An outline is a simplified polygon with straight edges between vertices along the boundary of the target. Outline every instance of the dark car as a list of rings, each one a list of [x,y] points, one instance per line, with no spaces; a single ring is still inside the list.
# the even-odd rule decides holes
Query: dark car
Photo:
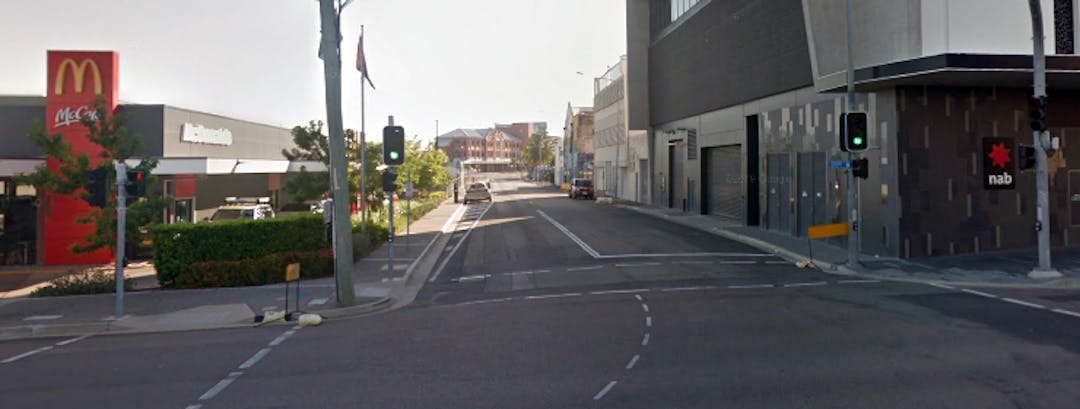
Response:
[[[581,197],[586,197],[591,199],[595,199],[595,194],[591,180],[576,178],[571,181],[568,191],[569,198],[574,199]]]

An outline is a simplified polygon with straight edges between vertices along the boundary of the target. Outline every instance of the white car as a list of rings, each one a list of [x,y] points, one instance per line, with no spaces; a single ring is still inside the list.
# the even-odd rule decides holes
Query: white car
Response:
[[[464,199],[464,203],[467,204],[470,202],[481,201],[485,200],[490,202],[492,199],[486,183],[478,182],[468,186]]]
[[[232,220],[258,220],[274,218],[275,214],[273,210],[268,197],[252,198],[244,198],[230,197],[226,199],[226,204],[218,207],[210,218],[203,219],[207,221]]]

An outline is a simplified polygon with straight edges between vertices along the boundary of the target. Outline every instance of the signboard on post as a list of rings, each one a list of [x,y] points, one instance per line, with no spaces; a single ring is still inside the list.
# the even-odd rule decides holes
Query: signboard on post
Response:
[[[984,189],[991,190],[1015,190],[1016,165],[1014,160],[1015,154],[1015,142],[1013,138],[983,138],[982,162]]]
[[[415,197],[415,193],[414,189],[413,184],[412,182],[408,182],[405,187],[405,192],[406,198],[410,199]]]
[[[285,281],[288,282],[299,280],[300,276],[300,263],[291,263],[286,266]]]

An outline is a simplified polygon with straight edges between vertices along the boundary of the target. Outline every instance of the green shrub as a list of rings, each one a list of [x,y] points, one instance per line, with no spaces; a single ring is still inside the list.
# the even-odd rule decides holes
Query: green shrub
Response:
[[[361,234],[361,229],[359,224],[354,224],[352,229],[353,233],[353,253],[354,261],[366,256],[376,249],[378,246],[386,241],[388,237],[388,230],[385,225],[369,220]]]
[[[31,291],[30,297],[38,297],[72,295],[114,293],[116,289],[115,275],[102,270],[90,270],[67,275],[51,281],[49,285]],[[125,290],[131,290],[133,286],[133,279],[125,279]]]
[[[321,215],[303,214],[265,220],[235,220],[206,223],[186,223],[154,226],[151,230],[154,246],[154,262],[159,283],[165,287],[176,286],[178,277],[185,272],[192,274],[189,268],[197,263],[251,260],[260,260],[269,255],[320,251],[330,248]],[[192,279],[188,276],[187,282],[215,282],[210,279]],[[221,278],[222,282],[233,280]]]
[[[196,288],[219,287],[248,286],[269,284],[283,282],[286,266],[291,263],[301,263],[301,278],[316,278],[330,276],[333,272],[333,255],[331,249],[301,252],[275,253],[256,258],[239,260],[220,260],[196,262],[183,268],[180,274],[174,281],[174,288]]]
[[[446,191],[439,190],[441,191],[435,191],[430,193],[427,199],[438,202],[442,202],[446,200],[448,196]]]

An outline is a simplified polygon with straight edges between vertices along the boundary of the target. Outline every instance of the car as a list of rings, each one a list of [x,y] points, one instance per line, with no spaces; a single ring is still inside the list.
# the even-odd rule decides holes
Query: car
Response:
[[[572,199],[576,199],[579,197],[586,197],[591,199],[595,199],[595,194],[591,179],[573,178],[568,189],[568,197]]]
[[[485,200],[490,202],[492,198],[486,184],[482,182],[471,183],[467,188],[464,200],[465,205],[466,203]]]
[[[224,204],[218,207],[212,215],[203,221],[236,220],[260,220],[274,218],[275,214],[271,205],[269,197],[248,198],[232,197],[227,197]]]

